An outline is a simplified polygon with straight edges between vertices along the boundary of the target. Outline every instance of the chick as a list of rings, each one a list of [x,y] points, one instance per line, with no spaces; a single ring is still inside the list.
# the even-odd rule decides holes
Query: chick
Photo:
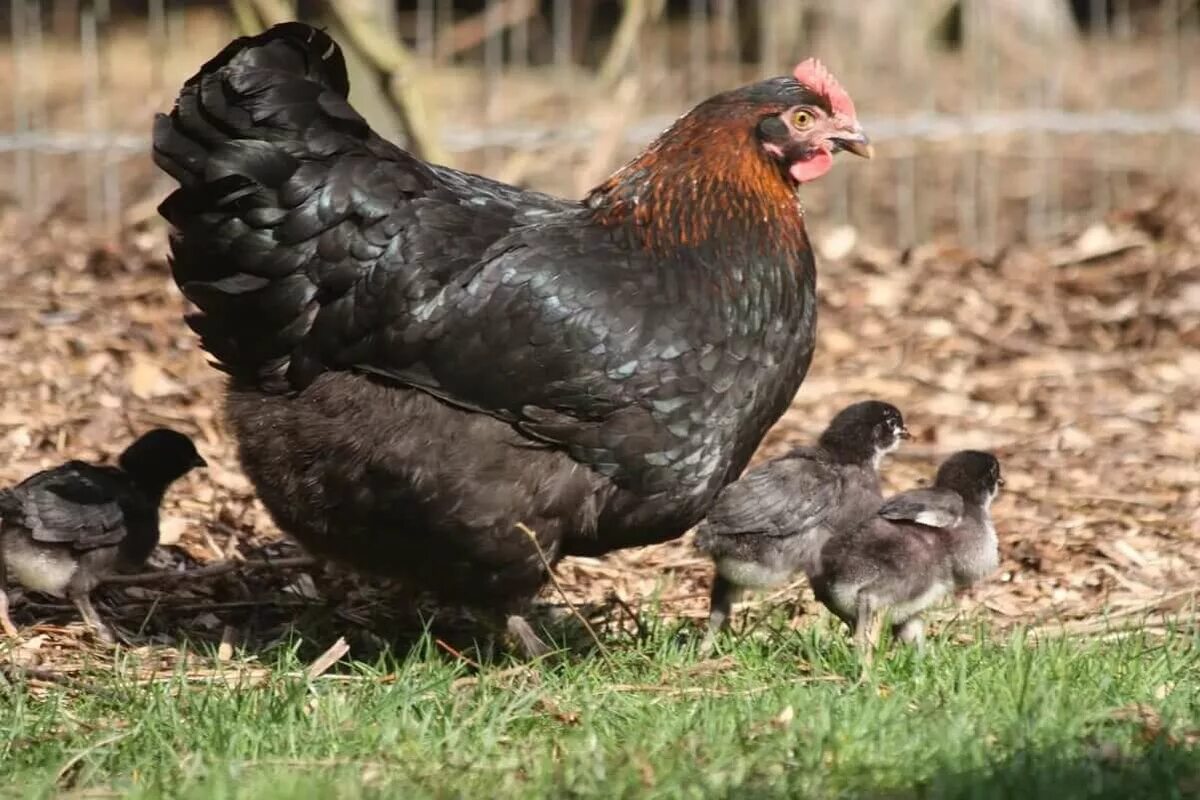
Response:
[[[207,465],[187,436],[168,429],[156,429],[142,436],[120,455],[117,466],[103,466],[74,461],[37,473],[16,486],[0,492],[0,626],[9,637],[18,635],[8,614],[7,577],[29,589],[73,601],[86,624],[106,643],[114,638],[90,601],[90,593],[109,574],[141,567],[159,542],[158,507],[168,486],[193,468]]]
[[[871,662],[885,615],[891,619],[895,638],[922,647],[925,628],[918,614],[948,593],[969,587],[992,573],[999,565],[998,540],[989,507],[1003,484],[999,461],[991,454],[978,451],[960,451],[949,458],[939,467],[933,488],[899,493],[885,502],[878,512],[852,531],[829,540],[821,554],[821,568],[812,584],[816,596],[826,607],[852,628],[866,664]]]
[[[865,401],[848,406],[835,416],[815,446],[799,446],[785,455],[753,469],[723,489],[697,531],[696,547],[713,559],[717,568],[710,599],[710,637],[726,625],[732,605],[745,588],[763,589],[785,585],[801,570],[812,576],[818,570],[820,550],[833,532],[853,526],[876,511],[882,500],[878,469],[883,457],[909,436],[899,409],[881,401]]]

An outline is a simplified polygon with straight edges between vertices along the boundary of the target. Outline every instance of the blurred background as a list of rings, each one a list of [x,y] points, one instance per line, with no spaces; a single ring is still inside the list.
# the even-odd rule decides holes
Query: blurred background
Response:
[[[1200,4],[1194,0],[424,0],[234,0],[10,0],[0,28],[0,206],[18,207],[28,220],[65,217],[111,228],[148,219],[167,186],[146,158],[151,114],[168,108],[179,84],[230,38],[293,17],[327,26],[350,54],[354,104],[384,133],[403,141],[429,159],[567,196],[580,196],[696,101],[725,88],[786,71],[803,56],[818,54],[849,89],[880,156],[876,163],[844,166],[804,192],[807,207],[821,215],[835,255],[859,237],[902,248],[947,233],[984,254],[1015,241],[1038,241],[1127,205],[1140,188],[1195,180],[1192,149],[1200,133]]]

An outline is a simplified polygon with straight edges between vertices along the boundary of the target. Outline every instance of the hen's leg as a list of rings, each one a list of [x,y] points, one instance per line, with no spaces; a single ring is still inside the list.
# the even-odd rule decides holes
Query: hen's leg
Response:
[[[531,625],[523,616],[516,614],[506,616],[505,627],[508,633],[516,642],[524,658],[531,660],[545,655],[551,652],[551,648],[535,633]]]
[[[71,597],[72,601],[78,610],[84,622],[93,632],[98,639],[106,644],[116,644],[116,638],[111,629],[106,625],[93,605],[89,594],[82,593]]]
[[[913,646],[918,654],[923,654],[925,645],[925,627],[923,621],[919,617],[915,616],[893,627],[893,637],[897,640]]]
[[[6,576],[6,570],[2,554],[0,554],[0,627],[5,635],[11,638],[18,638],[18,632],[9,615],[9,607],[8,590]]]
[[[708,631],[701,646],[701,653],[706,654],[712,650],[717,634],[728,626],[733,604],[737,602],[742,592],[740,588],[717,573],[714,578],[710,594],[710,611]]]

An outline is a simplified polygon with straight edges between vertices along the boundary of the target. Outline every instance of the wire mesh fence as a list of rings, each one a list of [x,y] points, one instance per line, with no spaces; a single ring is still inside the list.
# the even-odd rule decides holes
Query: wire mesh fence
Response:
[[[233,36],[280,17],[299,16],[345,34],[357,106],[384,134],[427,137],[426,152],[459,167],[560,194],[579,196],[693,103],[721,89],[787,70],[810,53],[822,58],[851,92],[880,157],[871,164],[845,164],[802,193],[807,209],[828,216],[827,228],[904,246],[946,234],[987,252],[1013,241],[1042,238],[1127,204],[1142,185],[1190,183],[1198,178],[1188,151],[1200,135],[1200,4],[1192,0],[942,0],[837,2],[833,0],[528,0],[290,3],[285,0],[200,3],[178,0],[11,0],[0,41],[0,203],[36,220],[55,214],[110,228],[149,219],[167,187],[148,159],[150,116],[169,107],[179,83]],[[410,115],[395,115],[397,97]]]

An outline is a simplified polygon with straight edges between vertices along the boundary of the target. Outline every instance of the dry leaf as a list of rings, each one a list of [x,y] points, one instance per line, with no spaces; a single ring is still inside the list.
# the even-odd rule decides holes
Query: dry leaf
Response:
[[[307,573],[300,573],[294,581],[283,588],[284,592],[309,600],[320,601],[322,597],[311,576]]]
[[[183,534],[188,529],[188,521],[182,518],[171,515],[164,515],[160,522],[159,529],[160,533],[159,544],[165,546],[169,546],[178,543]]]
[[[819,238],[818,249],[822,258],[832,261],[843,259],[852,252],[858,240],[858,233],[854,227],[847,225],[835,226],[827,233]]]
[[[206,612],[193,618],[191,622],[194,626],[208,630],[213,630],[222,626],[221,620],[214,614],[210,612]]]
[[[182,387],[175,381],[168,377],[159,365],[145,357],[139,356],[134,356],[132,365],[127,374],[127,381],[129,388],[133,395],[141,399],[153,399],[179,393]]]
[[[577,725],[580,721],[580,714],[576,711],[563,711],[554,701],[544,696],[537,699],[536,705],[542,712],[567,725]]]

